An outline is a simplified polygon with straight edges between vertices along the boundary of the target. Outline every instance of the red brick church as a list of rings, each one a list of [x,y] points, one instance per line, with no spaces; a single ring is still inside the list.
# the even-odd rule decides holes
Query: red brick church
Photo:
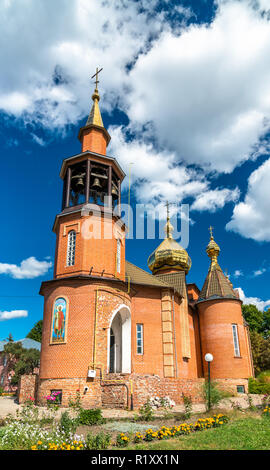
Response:
[[[200,401],[203,383],[207,378],[207,363],[204,358],[206,353],[211,353],[214,358],[211,364],[211,378],[234,392],[247,392],[247,380],[253,373],[249,334],[241,312],[241,300],[218,264],[219,247],[212,236],[206,250],[211,262],[202,290],[193,283],[185,282],[192,263],[187,252],[173,238],[171,225],[168,215],[164,240],[149,257],[148,264],[151,274],[125,260],[125,240],[126,228],[121,218],[121,184],[125,175],[116,159],[106,153],[111,136],[104,127],[99,107],[99,94],[96,83],[92,108],[85,126],[80,129],[78,137],[81,143],[81,153],[63,160],[60,176],[63,181],[63,194],[62,211],[56,216],[53,229],[56,235],[54,278],[42,283],[40,292],[44,297],[44,314],[40,371],[38,387],[38,401],[43,404],[45,396],[55,391],[61,391],[62,405],[67,405],[70,398],[74,399],[79,390],[85,407],[100,406],[138,407],[151,396],[169,396],[177,403],[181,403],[182,393],[192,396],[194,401]]]

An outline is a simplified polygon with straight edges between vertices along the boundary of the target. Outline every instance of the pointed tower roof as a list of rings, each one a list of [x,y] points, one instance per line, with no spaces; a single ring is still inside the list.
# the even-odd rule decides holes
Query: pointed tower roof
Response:
[[[99,106],[99,102],[100,98],[99,93],[97,88],[95,88],[95,90],[92,96],[93,104],[89,115],[86,124],[86,126],[90,125],[94,125],[102,127],[104,127]]]
[[[205,280],[204,284],[199,297],[199,301],[206,300],[217,298],[234,298],[238,299],[238,295],[234,290],[232,284],[226,275],[225,276],[221,268],[218,263],[218,257],[220,252],[220,248],[214,239],[213,234],[212,227],[210,227],[210,240],[208,245],[206,251],[211,261],[207,276]]]
[[[168,270],[185,271],[187,274],[191,266],[191,260],[186,250],[178,243],[173,239],[172,233],[174,229],[170,222],[169,207],[167,202],[167,221],[164,230],[166,234],[166,237],[158,247],[149,257],[147,262],[149,267],[151,271],[155,274],[160,271]]]
[[[96,77],[94,94],[93,92],[92,97],[93,103],[85,126],[80,129],[78,136],[79,139],[82,143],[83,151],[88,150],[100,153],[96,150],[100,147],[104,149],[104,145],[102,144],[95,145],[97,140],[95,137],[95,143],[93,148],[88,148],[93,144],[93,140],[88,138],[84,139],[86,135],[87,137],[92,131],[97,131],[102,139],[104,140],[106,147],[109,143],[111,138],[108,132],[104,126],[99,106],[100,97],[98,89],[98,75],[102,69],[98,70],[98,67],[95,74],[91,78]]]

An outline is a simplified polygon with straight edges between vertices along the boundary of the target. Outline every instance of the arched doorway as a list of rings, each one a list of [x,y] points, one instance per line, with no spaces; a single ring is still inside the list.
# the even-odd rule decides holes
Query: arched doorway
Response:
[[[131,315],[128,306],[122,305],[114,312],[112,317],[109,331],[108,346],[108,368],[109,372],[120,373],[131,373]]]

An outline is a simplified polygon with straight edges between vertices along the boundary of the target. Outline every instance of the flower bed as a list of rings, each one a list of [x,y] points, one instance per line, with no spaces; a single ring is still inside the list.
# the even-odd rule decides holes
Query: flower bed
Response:
[[[182,435],[187,435],[193,432],[201,431],[205,429],[219,427],[227,423],[229,419],[226,415],[219,414],[209,418],[202,418],[198,419],[195,423],[183,423],[179,425],[175,425],[171,427],[166,426],[162,426],[159,430],[148,429],[145,434],[138,432],[134,435],[133,440],[134,443],[138,443],[143,441],[147,441],[160,440],[173,438],[178,437]],[[124,433],[120,433],[117,437],[116,443],[115,445],[119,447],[125,447],[131,442],[131,438]]]

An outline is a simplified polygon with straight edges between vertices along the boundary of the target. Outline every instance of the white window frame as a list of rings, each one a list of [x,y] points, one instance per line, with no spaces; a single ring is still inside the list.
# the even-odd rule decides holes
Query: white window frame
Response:
[[[117,268],[117,273],[120,273],[121,269],[121,241],[119,237],[117,240],[117,254],[116,258]]]
[[[234,356],[236,357],[240,357],[240,347],[239,342],[238,329],[238,325],[236,324],[232,324],[233,341],[234,347]]]
[[[67,251],[66,266],[68,267],[73,266],[75,265],[75,261],[76,241],[76,232],[75,230],[71,230],[68,234]]]
[[[144,331],[143,324],[139,323],[137,324],[136,325],[136,353],[139,355],[143,355],[144,353]],[[140,353],[139,350],[139,349],[141,349]]]

